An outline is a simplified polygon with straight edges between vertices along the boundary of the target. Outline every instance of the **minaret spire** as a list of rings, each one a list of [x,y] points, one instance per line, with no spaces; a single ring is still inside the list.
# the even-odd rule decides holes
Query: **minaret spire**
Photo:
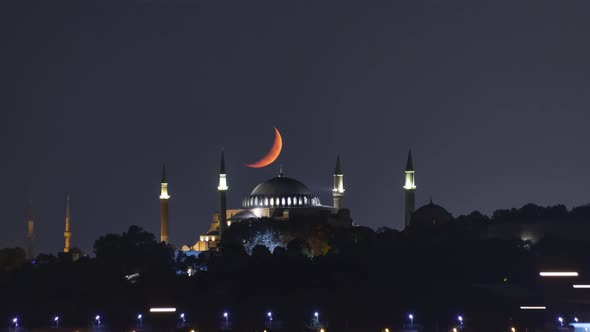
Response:
[[[412,214],[415,209],[415,192],[416,188],[415,183],[415,174],[411,150],[409,150],[405,173],[404,197],[405,201],[405,227],[408,227],[410,223]]]
[[[163,163],[162,170],[161,189],[161,193],[159,197],[160,199],[160,216],[161,228],[160,241],[162,242],[169,243],[169,227],[168,200],[170,199],[170,195],[168,193],[168,184],[167,180],[166,167]]]
[[[70,227],[70,197],[69,193],[67,194],[66,205],[65,228],[64,233],[64,252],[67,253],[70,251],[70,241],[72,233],[71,234]]]
[[[217,188],[219,193],[219,227],[218,225],[219,238],[221,239],[225,230],[227,227],[227,216],[226,197],[226,193],[228,189],[227,182],[225,164],[224,152],[222,149],[221,156],[220,167],[219,180],[219,184]]]
[[[344,196],[344,191],[345,191],[344,187],[343,174],[341,164],[340,156],[338,155],[336,160],[336,164],[334,173],[333,177],[334,181],[333,192],[333,207],[337,209],[342,208],[342,203]]]
[[[27,257],[30,261],[31,260],[35,258],[34,253],[34,225],[32,207],[32,201],[29,201],[27,208],[27,236],[26,234],[27,242]]]

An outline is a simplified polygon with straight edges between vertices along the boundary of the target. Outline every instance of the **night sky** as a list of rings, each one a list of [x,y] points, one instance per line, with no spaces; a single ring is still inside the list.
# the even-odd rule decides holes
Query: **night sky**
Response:
[[[66,192],[71,192],[73,245],[91,252],[93,240],[108,232],[122,232],[135,223],[159,235],[159,183],[162,162],[166,162],[170,186],[171,243],[192,245],[207,228],[217,205],[217,176],[221,148],[226,150],[229,207],[237,207],[256,184],[277,174],[279,162],[284,165],[286,175],[299,179],[319,195],[323,204],[331,204],[332,175],[337,154],[341,153],[346,187],[345,201],[356,223],[376,228],[382,226],[400,229],[403,224],[403,174],[408,148],[413,150],[416,173],[418,207],[431,197],[455,216],[477,210],[488,214],[499,208],[519,207],[526,203],[580,205],[590,202],[590,155],[588,151],[590,114],[590,1],[369,1],[7,1],[0,3],[0,133],[2,188],[0,192],[0,247],[25,245],[26,201],[33,200],[37,253],[62,250]],[[244,167],[266,153],[272,143],[274,125],[283,133],[284,147],[278,162],[266,168],[254,170]]]

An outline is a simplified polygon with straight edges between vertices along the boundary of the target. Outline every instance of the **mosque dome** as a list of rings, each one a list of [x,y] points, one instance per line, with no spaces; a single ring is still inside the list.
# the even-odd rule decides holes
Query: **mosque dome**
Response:
[[[438,205],[431,202],[417,209],[412,215],[411,224],[415,226],[423,226],[430,225],[443,224],[447,223],[451,220],[452,216],[446,209]]]
[[[320,205],[319,198],[308,189],[304,184],[297,180],[285,176],[281,173],[280,175],[257,185],[251,193],[243,201],[243,207],[248,208],[262,207],[267,208],[288,208],[307,207]]]

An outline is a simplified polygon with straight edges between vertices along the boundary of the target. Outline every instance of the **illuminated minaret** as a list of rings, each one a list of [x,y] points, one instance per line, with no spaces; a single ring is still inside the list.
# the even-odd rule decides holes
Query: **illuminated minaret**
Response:
[[[343,173],[341,167],[341,163],[339,155],[337,155],[336,165],[333,178],[334,182],[333,191],[333,207],[337,209],[342,208],[342,202],[344,197],[344,193],[345,189],[344,188]]]
[[[26,234],[27,242],[27,258],[31,260],[34,259],[34,224],[32,212],[32,204],[30,201],[29,203],[27,215],[27,236]]]
[[[168,201],[170,197],[168,193],[168,185],[166,177],[166,168],[164,163],[162,170],[161,189],[161,193],[159,197],[160,199],[160,210],[161,232],[160,241],[165,243],[169,243],[169,222],[168,205]]]
[[[218,226],[219,237],[221,238],[225,229],[227,228],[226,200],[226,193],[228,189],[226,175],[224,153],[222,150],[221,157],[220,169],[219,180],[219,184],[217,188],[219,193],[219,228]]]
[[[413,165],[411,150],[409,150],[406,168],[405,173],[405,183],[404,187],[405,199],[405,227],[409,226],[411,220],[411,216],[415,209],[415,192],[416,188],[415,183],[415,173]]]
[[[65,221],[64,240],[65,244],[64,245],[64,252],[66,253],[70,251],[70,241],[72,233],[71,234],[70,227],[70,202],[69,193],[67,194],[66,211]]]

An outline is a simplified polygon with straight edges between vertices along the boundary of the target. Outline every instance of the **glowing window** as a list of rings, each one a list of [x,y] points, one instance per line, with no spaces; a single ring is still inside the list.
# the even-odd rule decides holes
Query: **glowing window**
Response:
[[[291,204],[291,197],[288,197],[287,200],[287,205],[290,206]]]
[[[270,201],[270,206],[274,206],[274,200],[271,196]]]
[[[305,198],[303,200],[305,205],[307,205],[307,197],[303,197]]]
[[[281,205],[284,206],[285,206],[285,198],[283,198],[285,197],[281,198]]]
[[[266,197],[264,201],[264,205],[267,206],[269,205],[269,201],[267,197]]]

